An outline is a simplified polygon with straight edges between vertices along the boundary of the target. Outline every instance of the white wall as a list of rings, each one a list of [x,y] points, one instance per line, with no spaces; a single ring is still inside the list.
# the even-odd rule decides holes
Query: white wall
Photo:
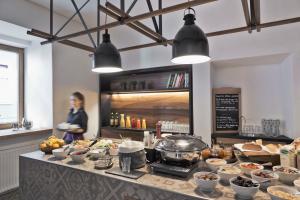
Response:
[[[24,108],[25,114],[25,118],[33,121],[33,127],[53,127],[53,108],[52,77],[52,45],[40,47],[40,41],[36,41],[32,40],[30,46],[26,47],[25,52],[25,62],[24,79],[25,83],[24,94],[24,98],[25,104]]]
[[[281,126],[281,133],[287,135],[292,132],[293,127],[292,124],[292,114],[293,108],[291,102],[293,100],[292,85],[292,79],[290,79],[292,66],[290,62],[290,58],[286,58],[284,61],[274,64],[265,64],[262,62],[256,61],[256,65],[248,65],[237,59],[238,64],[226,65],[222,65],[221,61],[216,65],[212,66],[214,67],[212,75],[213,77],[213,88],[224,87],[236,87],[242,89],[242,114],[247,120],[246,124],[261,125],[261,119],[279,119],[282,121]],[[258,59],[255,57],[251,59]]]
[[[205,64],[200,64],[193,66],[193,101],[194,123],[194,134],[197,136],[201,136],[204,141],[209,144],[211,143],[211,139],[210,135],[212,131],[211,120],[211,83],[211,68],[209,63],[203,63]]]
[[[88,123],[88,130],[84,137],[92,138],[95,137],[98,131],[98,86],[99,84],[97,75],[91,71],[91,61],[88,56],[88,54],[79,49],[70,49],[70,47],[60,45],[59,48],[55,48],[53,51],[53,56],[54,74],[53,72],[54,82],[53,86],[54,94],[54,126],[66,120],[67,113],[69,112],[69,97],[73,92],[78,91],[84,94],[86,100],[85,107],[87,113],[89,118]]]

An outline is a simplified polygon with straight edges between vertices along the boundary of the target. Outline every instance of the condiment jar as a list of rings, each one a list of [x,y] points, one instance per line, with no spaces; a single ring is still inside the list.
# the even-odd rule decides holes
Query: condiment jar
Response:
[[[125,128],[125,121],[124,114],[120,114],[120,126],[121,128]]]
[[[126,117],[126,128],[131,128],[132,127],[131,124],[130,116],[128,114]]]
[[[138,117],[136,124],[136,128],[140,129],[141,127],[141,122],[139,118]]]
[[[136,122],[134,116],[131,120],[131,126],[132,128],[136,128]]]
[[[143,140],[145,147],[148,147],[149,143],[148,144],[149,140],[148,137],[149,139],[149,131],[144,131],[144,136]]]
[[[296,167],[296,156],[294,148],[292,145],[287,145],[283,146],[280,150],[280,158],[281,166],[288,167]]]
[[[162,124],[159,122],[157,122],[156,127],[156,138],[159,139],[161,138],[161,130]]]
[[[119,126],[119,115],[116,111],[114,119],[114,126],[117,127]]]
[[[142,119],[142,129],[147,129],[146,123],[146,119]]]
[[[300,149],[297,149],[297,160],[296,158],[297,162],[297,168],[300,169]]]

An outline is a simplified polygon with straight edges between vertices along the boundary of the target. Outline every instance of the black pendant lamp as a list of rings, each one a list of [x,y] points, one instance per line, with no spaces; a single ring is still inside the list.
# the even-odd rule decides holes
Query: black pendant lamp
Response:
[[[106,29],[104,34],[103,35],[103,40],[101,44],[97,47],[95,52],[94,55],[93,63],[93,67],[92,71],[94,72],[101,73],[110,73],[123,71],[121,64],[121,57],[119,52],[115,46],[111,43],[110,36],[107,29]]]
[[[173,42],[172,53],[172,62],[178,64],[193,64],[206,62],[210,60],[209,53],[209,46],[207,38],[204,32],[195,24],[195,10],[191,8],[188,8],[189,13],[185,14],[183,18],[185,22],[183,27],[178,31]],[[194,13],[193,15],[190,12],[191,9]]]

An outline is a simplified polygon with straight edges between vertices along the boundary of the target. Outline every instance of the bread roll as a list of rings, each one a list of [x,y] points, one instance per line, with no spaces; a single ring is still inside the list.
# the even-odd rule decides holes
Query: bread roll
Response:
[[[279,148],[278,145],[274,144],[268,144],[264,146],[268,149],[269,152],[274,153],[278,153]]]
[[[261,151],[262,149],[263,148],[259,145],[252,143],[247,143],[245,144],[241,147],[245,150],[257,151]]]

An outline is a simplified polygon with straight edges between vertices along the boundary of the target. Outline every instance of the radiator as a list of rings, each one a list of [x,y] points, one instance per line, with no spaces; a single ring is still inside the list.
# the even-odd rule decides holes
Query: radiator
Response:
[[[0,194],[4,192],[15,188],[19,186],[19,155],[37,150],[38,146],[37,144],[30,144],[20,147],[12,147],[8,149],[4,149],[0,150]]]

